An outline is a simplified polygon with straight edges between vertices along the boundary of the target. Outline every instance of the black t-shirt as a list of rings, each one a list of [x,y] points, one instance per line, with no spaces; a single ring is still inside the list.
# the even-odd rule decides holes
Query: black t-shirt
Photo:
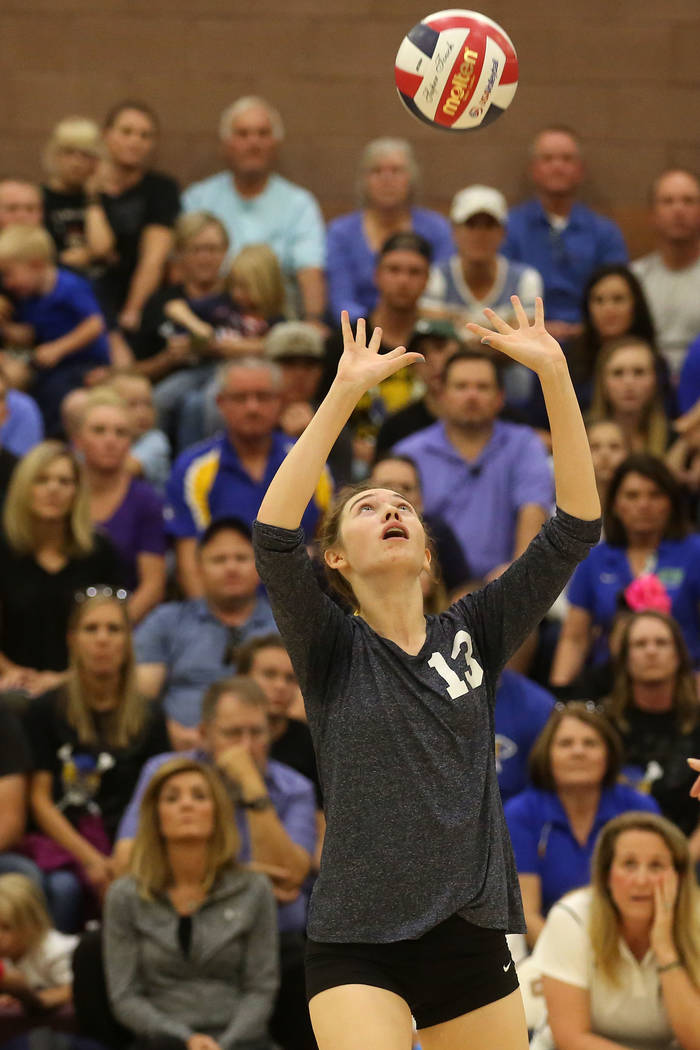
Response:
[[[5,448],[0,448],[0,508],[4,501],[14,468],[18,461],[18,457]]]
[[[47,186],[42,186],[44,209],[44,223],[54,242],[59,255],[68,248],[83,247],[85,243],[85,221],[86,199],[84,192],[66,193],[56,191]]]
[[[63,671],[67,665],[66,629],[76,592],[92,585],[106,584],[125,587],[125,568],[110,540],[100,534],[96,535],[94,550],[84,557],[71,557],[59,572],[51,573],[42,568],[31,554],[19,554],[10,547],[5,537],[0,534],[0,651],[14,663],[40,670]]]
[[[55,690],[33,700],[27,709],[24,719],[36,770],[52,774],[52,796],[55,803],[69,820],[76,821],[86,813],[99,811],[110,840],[114,839],[118,824],[132,796],[142,767],[150,757],[171,750],[164,716],[158,703],[148,703],[145,722],[140,732],[126,748],[117,749],[104,743],[89,745],[80,743],[76,731],[65,718],[65,695],[63,690]]]
[[[270,757],[291,767],[309,779],[314,784],[318,806],[322,806],[322,794],[311,735],[307,725],[298,719],[289,719],[286,730],[282,736],[271,744],[270,751]]]
[[[4,706],[0,704],[0,778],[12,775],[23,775],[32,771],[33,766],[30,748],[20,721],[15,714]]]
[[[147,172],[137,184],[118,195],[101,194],[101,200],[108,220],[115,235],[117,260],[106,266],[96,281],[96,289],[101,306],[110,320],[114,319],[124,304],[132,275],[138,262],[140,239],[145,228],[149,226],[172,227],[180,209],[179,190],[177,182],[169,176],[154,172]]]
[[[700,815],[697,799],[689,797],[689,792],[695,777],[686,760],[700,754],[700,724],[688,733],[680,732],[675,712],[651,713],[630,705],[625,712],[625,718],[629,725],[629,730],[620,730],[623,739],[625,772],[632,783],[643,790],[648,790],[658,802],[664,816],[677,824],[687,836],[697,827]]]

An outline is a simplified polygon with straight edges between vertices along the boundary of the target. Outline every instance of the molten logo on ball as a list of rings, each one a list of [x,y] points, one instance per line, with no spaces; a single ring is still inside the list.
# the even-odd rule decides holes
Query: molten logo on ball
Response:
[[[410,30],[399,48],[395,66],[395,76],[399,97],[412,115],[424,122],[444,130],[469,130],[490,123],[503,113],[514,97],[518,80],[518,63],[514,47],[504,30],[489,18],[474,11],[446,10],[428,16]]]

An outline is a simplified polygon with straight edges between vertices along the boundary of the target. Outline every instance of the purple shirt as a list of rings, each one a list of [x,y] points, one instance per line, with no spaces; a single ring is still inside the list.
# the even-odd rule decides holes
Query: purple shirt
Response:
[[[166,547],[162,501],[150,484],[142,479],[133,479],[122,502],[109,519],[98,524],[109,537],[123,559],[126,571],[125,583],[129,590],[134,590],[138,584],[139,578],[137,559],[139,554],[146,553],[164,556]]]
[[[313,855],[317,839],[315,791],[312,782],[290,767],[272,759],[268,759],[264,775],[264,780],[276,814],[292,841]],[[189,757],[208,764],[213,760],[204,751],[192,751],[163,753],[150,758],[143,768],[130,802],[120,822],[115,841],[134,838],[138,827],[140,804],[147,785],[157,769],[167,761],[176,757]],[[305,930],[308,899],[303,890],[294,902],[278,906],[279,932],[300,931]],[[251,859],[251,842],[246,810],[236,805],[235,814],[240,840],[239,860],[245,863]]]
[[[527,504],[538,504],[548,514],[554,499],[553,478],[544,447],[538,436],[530,427],[496,420],[490,440],[476,459],[467,462],[448,439],[443,421],[436,423],[399,442],[393,449],[397,454],[409,456],[417,465],[421,476],[425,513],[429,516],[437,515],[449,525],[462,546],[468,563],[476,577],[483,578],[495,567],[513,558],[518,511]]]
[[[348,309],[352,322],[361,316],[367,317],[376,305],[378,295],[374,280],[374,275],[378,257],[367,242],[364,231],[362,211],[356,211],[336,218],[328,225],[327,242],[327,274],[329,293],[329,306],[334,323],[338,323],[341,310]],[[455,249],[450,222],[437,212],[422,208],[411,208],[412,231],[428,240],[433,250],[432,263],[440,262],[454,254]]]

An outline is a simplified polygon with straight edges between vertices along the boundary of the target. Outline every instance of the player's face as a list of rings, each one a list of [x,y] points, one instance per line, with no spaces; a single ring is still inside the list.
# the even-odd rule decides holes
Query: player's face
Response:
[[[619,464],[625,459],[628,453],[621,428],[614,422],[602,422],[590,427],[588,432],[589,444],[596,478],[598,482],[607,486]]]
[[[662,536],[667,526],[671,512],[671,501],[664,491],[652,480],[632,470],[622,479],[615,496],[614,511],[628,535],[645,535],[649,534]]]
[[[203,841],[210,839],[214,831],[215,805],[206,780],[201,774],[193,770],[181,772],[170,777],[162,786],[158,800],[157,809],[160,831],[166,842]]]
[[[341,516],[339,545],[325,555],[328,564],[337,569],[350,580],[377,573],[396,571],[417,578],[423,568],[429,564],[423,526],[414,508],[403,495],[387,489],[368,489],[350,499],[344,508]]]
[[[419,481],[415,468],[410,464],[398,459],[387,458],[379,462],[374,466],[369,480],[378,487],[393,491],[405,497],[418,513],[422,513],[422,498]]]
[[[410,310],[416,306],[426,287],[429,271],[429,265],[426,259],[417,252],[402,249],[389,252],[380,259],[376,269],[375,279],[381,300],[390,308],[400,310]]]
[[[0,231],[9,225],[18,224],[36,226],[41,225],[43,214],[43,208],[42,199],[38,189],[30,185],[9,180],[0,182]]]
[[[237,369],[231,371],[222,390],[217,397],[217,404],[231,436],[245,440],[261,439],[271,434],[277,424],[281,409],[281,394],[274,386],[273,378],[268,370],[264,368]]]
[[[552,776],[558,790],[566,788],[591,786],[601,784],[604,778],[608,761],[606,744],[599,732],[593,727],[574,717],[563,717],[553,737],[550,750],[550,760]]]
[[[664,683],[675,678],[679,668],[679,658],[671,629],[667,624],[655,617],[641,616],[634,619],[629,628],[628,643],[627,670],[633,682],[651,685]]]
[[[505,233],[504,227],[492,216],[485,213],[478,213],[462,223],[453,226],[454,235],[460,257],[464,263],[484,263],[493,261],[497,254]]]
[[[646,346],[634,345],[622,346],[615,350],[605,365],[603,383],[606,397],[615,413],[630,415],[642,412],[651,402],[657,389],[657,380],[652,353]]]
[[[204,594],[215,605],[227,606],[234,602],[254,597],[260,581],[257,573],[252,545],[246,538],[233,530],[223,530],[214,536],[199,553],[199,564]]]
[[[137,110],[126,109],[119,113],[111,126],[105,130],[104,137],[109,154],[114,162],[126,168],[141,169],[145,167],[154,149],[156,140],[156,128],[148,115]]]
[[[380,209],[398,208],[407,205],[411,188],[411,177],[406,155],[400,150],[383,154],[367,171],[365,177],[365,187],[368,206]]]
[[[124,464],[129,453],[131,442],[131,428],[128,413],[119,406],[102,405],[93,407],[84,418],[76,443],[83,455],[87,466],[98,471],[110,472],[119,470]]]
[[[46,466],[37,474],[31,489],[31,508],[33,515],[43,521],[56,521],[66,518],[72,509],[76,494],[77,482],[75,471],[70,460],[65,457],[59,457]]]
[[[601,340],[613,339],[628,333],[633,323],[635,306],[632,292],[627,282],[622,276],[613,274],[604,277],[594,285],[590,292],[588,305],[591,321]]]
[[[575,192],[583,178],[583,166],[578,147],[574,139],[564,132],[554,131],[547,131],[540,134],[535,142],[530,170],[532,180],[536,188],[541,192],[555,196],[567,196]]]
[[[237,117],[233,123],[228,138],[222,143],[226,159],[233,173],[242,176],[264,176],[273,169],[277,151],[277,144],[269,115],[264,108],[256,106],[248,109]]]
[[[98,163],[98,157],[94,154],[78,148],[65,146],[57,150],[54,161],[57,174],[62,184],[67,188],[80,189],[95,171]]]
[[[613,857],[608,878],[608,885],[612,899],[622,919],[631,922],[652,921],[655,909],[654,888],[674,870],[673,857],[664,839],[654,832],[640,829],[630,829],[620,833],[615,842]]]
[[[485,426],[493,422],[503,406],[503,395],[497,384],[493,368],[488,361],[476,360],[472,361],[460,361],[452,365],[444,383],[441,401],[444,418],[448,424],[459,427],[478,427]]]
[[[215,761],[230,747],[244,747],[261,773],[265,770],[269,746],[269,726],[266,710],[241,702],[235,694],[223,694],[219,700],[213,720],[208,726],[203,726],[205,745]]]
[[[681,242],[694,239],[700,234],[700,187],[697,182],[691,175],[681,171],[669,173],[658,180],[655,190],[652,208],[652,218],[655,229],[664,239]]]
[[[179,260],[183,279],[186,283],[191,282],[198,284],[207,285],[215,284],[219,276],[227,251],[227,245],[218,226],[212,224],[203,228],[199,233],[189,239],[181,251]]]
[[[95,678],[109,678],[119,673],[124,664],[128,645],[127,628],[123,613],[117,600],[112,599],[96,603],[90,603],[81,616],[77,626],[71,637],[71,648],[78,660],[80,668]]]
[[[258,649],[254,654],[249,674],[263,690],[267,698],[271,715],[285,716],[296,696],[298,685],[289,655],[285,649],[279,646]]]

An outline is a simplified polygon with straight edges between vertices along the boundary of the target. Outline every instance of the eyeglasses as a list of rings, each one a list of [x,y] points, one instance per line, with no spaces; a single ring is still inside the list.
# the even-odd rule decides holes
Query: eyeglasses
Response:
[[[129,596],[129,592],[123,588],[117,588],[107,585],[94,585],[78,591],[74,592],[74,602],[80,604],[97,597],[113,598],[118,601],[123,602],[127,600]]]

